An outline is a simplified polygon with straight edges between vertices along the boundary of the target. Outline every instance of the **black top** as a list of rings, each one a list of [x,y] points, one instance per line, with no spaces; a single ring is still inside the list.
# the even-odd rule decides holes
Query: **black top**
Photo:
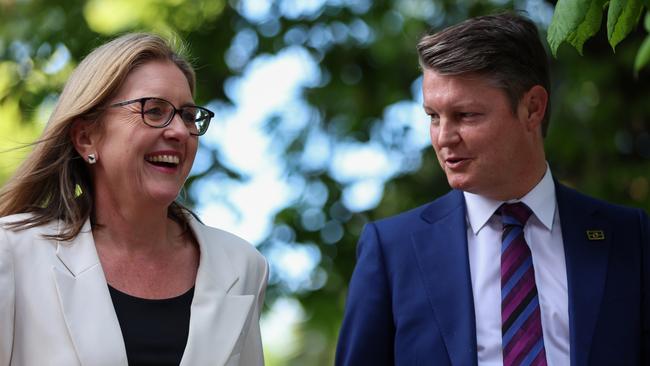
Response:
[[[178,297],[156,300],[139,298],[127,294],[115,289],[109,285],[109,290],[121,329],[125,345],[129,366],[164,365],[179,365],[187,342],[190,316],[190,308],[193,297],[194,287]]]

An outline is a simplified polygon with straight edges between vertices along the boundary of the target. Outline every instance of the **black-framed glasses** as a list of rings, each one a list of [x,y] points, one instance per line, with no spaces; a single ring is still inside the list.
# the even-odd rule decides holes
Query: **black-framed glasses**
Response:
[[[212,111],[202,107],[191,105],[182,107],[177,109],[172,103],[162,98],[150,97],[145,97],[136,99],[124,101],[109,105],[109,107],[119,107],[140,102],[140,112],[143,122],[150,127],[161,128],[168,126],[177,113],[188,128],[191,135],[198,136],[205,134],[214,115]]]

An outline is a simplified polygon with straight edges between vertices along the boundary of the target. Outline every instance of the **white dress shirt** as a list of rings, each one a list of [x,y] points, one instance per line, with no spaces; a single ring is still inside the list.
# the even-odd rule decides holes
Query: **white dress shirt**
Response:
[[[533,212],[524,229],[524,236],[531,250],[539,299],[545,348],[548,365],[570,365],[570,349],[567,280],[564,248],[554,184],[548,165],[546,173],[540,182],[519,201],[524,202]],[[493,365],[502,365],[500,259],[502,223],[500,217],[493,214],[503,202],[489,199],[472,193],[464,192],[467,210],[467,233],[470,268],[475,311],[478,358],[478,366]]]

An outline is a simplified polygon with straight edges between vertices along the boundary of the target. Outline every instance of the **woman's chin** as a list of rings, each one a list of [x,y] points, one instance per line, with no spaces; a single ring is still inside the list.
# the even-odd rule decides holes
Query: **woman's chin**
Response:
[[[173,202],[177,199],[179,194],[180,190],[152,190],[146,196],[151,200],[150,204],[158,204],[163,207],[169,206]]]

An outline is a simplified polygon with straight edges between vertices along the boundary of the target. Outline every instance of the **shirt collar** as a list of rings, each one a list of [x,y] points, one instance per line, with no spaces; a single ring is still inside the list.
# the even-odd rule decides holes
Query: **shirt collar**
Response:
[[[509,203],[520,201],[526,204],[537,218],[549,231],[552,230],[553,223],[556,205],[555,186],[548,165],[545,174],[539,183],[521,199],[506,201]],[[495,200],[475,194],[467,192],[463,192],[467,210],[467,218],[475,236],[483,228],[491,217],[504,201]]]

